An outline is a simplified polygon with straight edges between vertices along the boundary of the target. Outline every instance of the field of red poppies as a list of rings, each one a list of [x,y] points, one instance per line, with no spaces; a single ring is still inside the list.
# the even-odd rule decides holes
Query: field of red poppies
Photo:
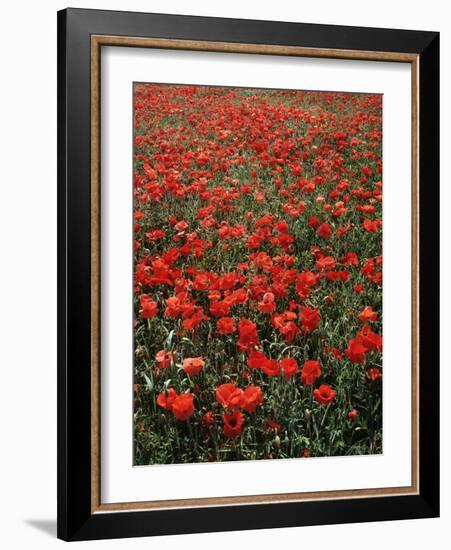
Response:
[[[382,103],[381,95],[148,84],[135,84],[134,91],[134,428],[134,457],[135,465],[372,454],[382,452]]]

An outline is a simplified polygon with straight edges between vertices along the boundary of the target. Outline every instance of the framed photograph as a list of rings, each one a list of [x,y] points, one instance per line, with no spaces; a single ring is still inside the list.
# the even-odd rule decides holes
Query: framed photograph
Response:
[[[430,32],[88,10],[68,9],[58,13],[58,198],[59,204],[58,537],[75,540],[433,517],[439,515],[439,229],[439,34]]]

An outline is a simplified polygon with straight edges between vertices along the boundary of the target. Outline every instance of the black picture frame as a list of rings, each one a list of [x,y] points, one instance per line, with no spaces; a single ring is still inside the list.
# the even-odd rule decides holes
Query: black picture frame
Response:
[[[439,33],[430,32],[352,27],[78,9],[58,11],[58,537],[65,540],[80,540],[326,524],[437,517],[439,513]],[[96,513],[91,512],[91,284],[90,169],[91,149],[90,87],[91,39],[93,34],[274,45],[418,54],[419,63],[419,277],[419,494],[415,495],[194,508]]]

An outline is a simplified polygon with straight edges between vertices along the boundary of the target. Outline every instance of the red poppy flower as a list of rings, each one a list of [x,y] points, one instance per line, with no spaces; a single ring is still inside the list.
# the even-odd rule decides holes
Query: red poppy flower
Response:
[[[359,338],[349,339],[348,347],[345,351],[345,353],[349,359],[353,362],[357,363],[361,363],[365,361],[365,354],[368,350],[361,342]]]
[[[164,237],[165,235],[165,231],[160,229],[155,229],[145,233],[146,238],[151,242],[154,242]]]
[[[379,220],[374,220],[365,219],[362,224],[363,228],[367,231],[372,233],[376,233],[381,225],[383,223]]]
[[[264,239],[265,238],[255,234],[253,234],[248,237],[247,242],[247,247],[251,249],[256,249],[260,247],[264,240]]]
[[[192,285],[192,289],[195,290],[202,291],[206,291],[209,289],[210,285],[210,279],[207,273],[198,273],[195,277]]]
[[[184,359],[183,364],[183,369],[188,375],[193,376],[198,375],[201,371],[205,363],[202,357],[197,357],[195,358],[188,358]]]
[[[231,305],[224,300],[225,301],[213,301],[211,302],[209,312],[214,316],[219,317],[224,316],[230,313],[231,307]]]
[[[313,288],[317,285],[318,279],[318,275],[317,275],[310,271],[299,273],[298,277],[298,281],[296,289],[300,299],[302,300],[308,297],[311,290]]]
[[[232,383],[227,383],[221,385],[216,388],[216,399],[223,407],[228,408],[237,408],[241,407],[242,403],[243,395],[243,391]]]
[[[316,216],[310,216],[308,220],[308,225],[311,227],[315,229],[320,225],[320,222]]]
[[[361,343],[369,350],[373,350],[382,351],[382,336],[372,331],[368,325],[365,325],[362,329],[357,336]]]
[[[336,263],[333,257],[329,256],[322,256],[317,259],[316,264],[316,269],[319,271],[334,269],[336,265]]]
[[[238,288],[230,293],[225,299],[232,305],[242,305],[246,303],[248,299],[248,294],[245,288]]]
[[[263,296],[262,300],[258,303],[258,310],[263,313],[273,313],[276,308],[276,303],[275,305],[274,298],[275,298],[273,293],[268,292],[263,295]]]
[[[155,260],[152,264],[151,268],[152,270],[152,275],[149,279],[149,284],[153,286],[162,285],[173,285],[173,280],[171,276],[171,270],[169,265],[165,261],[161,260]]]
[[[328,281],[338,281],[345,282],[348,280],[349,276],[349,271],[347,270],[340,270],[338,271],[329,271],[325,273],[325,276]]]
[[[286,323],[279,329],[281,333],[284,337],[287,344],[291,343],[295,338],[299,331],[299,330],[295,323],[291,321],[290,321]]]
[[[282,369],[283,373],[283,376],[287,379],[288,379],[295,375],[298,371],[298,366],[297,361],[293,358],[285,358],[280,361],[280,365]]]
[[[247,319],[241,319],[238,323],[239,338],[238,343],[238,347],[243,350],[249,349],[251,347],[259,344],[259,338],[257,332],[257,328],[256,324],[251,321]]]
[[[300,318],[302,330],[307,333],[311,333],[312,331],[316,329],[320,321],[320,316],[317,308],[310,308],[306,306],[302,306],[301,311]]]
[[[233,318],[229,317],[222,317],[217,320],[217,325],[218,333],[223,335],[226,334],[230,334],[236,331],[236,328],[235,323]]]
[[[153,300],[148,294],[142,294],[140,297],[141,313],[141,317],[145,319],[150,319],[154,317],[159,311],[157,302]]]
[[[360,321],[365,322],[371,321],[375,321],[376,320],[378,316],[377,312],[374,312],[371,306],[366,306],[361,312],[358,317]]]
[[[170,351],[160,350],[155,356],[155,360],[158,367],[162,369],[169,368],[173,359],[173,355]]]
[[[257,386],[249,386],[244,390],[243,395],[242,401],[241,408],[247,412],[251,413],[255,411],[256,407],[263,402],[263,396],[261,388]]]
[[[176,397],[172,404],[172,412],[178,420],[185,420],[189,417],[194,413],[194,405],[193,403],[194,395],[190,393],[184,393]]]
[[[375,367],[376,368],[371,368],[367,371],[367,375],[368,379],[372,381],[376,381],[382,378],[382,374],[379,368]]]
[[[288,231],[289,229],[288,223],[286,221],[282,220],[280,221],[279,221],[275,224],[274,228],[277,232],[284,233]]]
[[[225,413],[221,416],[223,416],[224,425],[223,429],[225,437],[233,437],[238,436],[241,434],[244,418],[242,414],[239,410],[235,410],[231,413]]]
[[[264,353],[260,351],[257,351],[253,350],[249,352],[248,359],[248,367],[251,369],[261,369],[264,363],[267,359]]]
[[[277,360],[273,359],[266,359],[263,363],[261,367],[262,371],[269,376],[277,376],[280,372],[280,364]]]
[[[185,298],[186,300],[186,293],[182,293],[176,296],[173,296],[165,300],[166,308],[164,312],[164,316],[167,317],[174,318],[178,316],[181,312],[181,306]]]
[[[197,308],[196,306],[196,310],[195,312],[191,317],[187,318],[183,321],[182,325],[184,329],[191,332],[194,331],[197,326],[204,320],[208,320],[208,317],[203,313],[202,308]]]
[[[188,228],[188,224],[186,221],[182,220],[182,221],[177,222],[174,227],[176,231],[184,231]]]
[[[350,421],[354,421],[357,420],[358,416],[358,411],[357,413],[356,409],[352,409],[348,414],[348,418]]]
[[[344,257],[340,259],[340,263],[349,266],[358,266],[359,262],[357,254],[353,252],[348,252]]]
[[[238,284],[240,280],[240,276],[236,273],[234,272],[230,272],[225,274],[220,278],[219,284],[219,288],[222,290],[226,290],[231,289]]]
[[[157,400],[157,404],[161,407],[165,409],[170,411],[172,410],[172,406],[174,402],[177,397],[177,393],[176,392],[173,388],[168,388],[167,393],[163,392],[158,395]]]
[[[339,349],[335,347],[331,347],[333,348],[330,348],[330,351],[335,358],[341,360],[343,359],[343,355]]]
[[[328,222],[324,222],[324,223],[319,226],[318,225],[317,232],[318,236],[325,239],[329,238],[332,234],[332,229],[329,223]]]
[[[302,368],[301,374],[301,378],[303,383],[308,386],[312,385],[321,374],[322,373],[319,361],[314,360],[310,360],[305,362]]]
[[[207,411],[202,418],[202,424],[207,427],[213,425],[215,421],[214,418],[212,411]]]
[[[281,314],[277,314],[272,317],[271,321],[273,325],[284,336],[286,343],[291,343],[294,339],[299,331],[298,327],[294,322],[297,316],[293,311],[288,310]]]
[[[336,393],[330,386],[326,384],[322,384],[316,389],[313,392],[314,399],[320,404],[329,404],[335,399]]]
[[[375,262],[374,258],[369,258],[365,263],[361,269],[361,273],[366,276],[373,275],[375,272]]]

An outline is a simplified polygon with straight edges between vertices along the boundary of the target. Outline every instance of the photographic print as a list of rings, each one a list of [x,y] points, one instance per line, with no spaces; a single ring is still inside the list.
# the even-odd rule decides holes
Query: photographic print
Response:
[[[135,83],[133,87],[134,350],[134,465],[285,459],[377,454],[382,452],[382,94],[219,87],[171,84]]]

